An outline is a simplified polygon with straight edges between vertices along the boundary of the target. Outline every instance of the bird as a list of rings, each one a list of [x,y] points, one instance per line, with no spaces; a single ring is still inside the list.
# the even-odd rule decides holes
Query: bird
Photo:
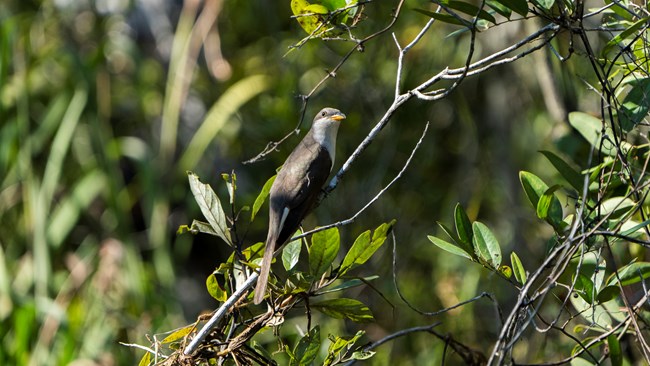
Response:
[[[326,107],[317,113],[309,131],[288,157],[278,173],[269,193],[269,225],[264,255],[262,260],[254,297],[254,304],[261,303],[265,295],[272,261],[276,250],[286,243],[299,227],[303,219],[312,209],[332,169],[334,163],[337,135],[340,123],[347,117],[337,109]]]

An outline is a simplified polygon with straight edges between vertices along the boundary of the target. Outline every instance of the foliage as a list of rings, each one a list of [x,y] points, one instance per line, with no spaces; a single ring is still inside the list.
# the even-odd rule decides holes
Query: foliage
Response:
[[[277,4],[217,1],[170,3],[159,9],[138,2],[36,1],[0,3],[0,178],[0,364],[135,364],[206,362],[334,365],[363,360],[370,364],[507,364],[511,363],[642,364],[650,362],[646,322],[650,263],[646,253],[650,238],[647,197],[648,25],[648,7],[629,1],[586,2],[543,0],[435,1],[431,2],[288,1]],[[250,292],[224,308],[258,266],[266,229],[264,205],[272,182],[271,173],[286,157],[312,111],[328,104],[347,113],[336,154],[349,159],[325,189],[325,198],[304,228],[334,222],[286,245],[275,265],[265,307],[252,306]],[[200,311],[223,307],[226,314],[190,355],[182,354],[207,319]],[[428,134],[411,165],[402,163],[427,120],[434,133]]]

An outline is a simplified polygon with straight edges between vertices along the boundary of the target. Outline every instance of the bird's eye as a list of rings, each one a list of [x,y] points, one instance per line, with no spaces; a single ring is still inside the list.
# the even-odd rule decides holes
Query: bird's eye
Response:
[[[320,114],[324,117],[324,115],[325,117],[327,113],[324,111]]]

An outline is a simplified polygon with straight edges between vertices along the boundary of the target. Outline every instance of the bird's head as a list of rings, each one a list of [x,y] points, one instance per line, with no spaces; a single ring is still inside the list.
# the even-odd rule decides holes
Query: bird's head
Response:
[[[346,118],[345,114],[344,114],[337,109],[327,107],[329,108],[324,108],[315,115],[312,127],[320,129],[328,129],[332,127],[338,127],[341,121]]]

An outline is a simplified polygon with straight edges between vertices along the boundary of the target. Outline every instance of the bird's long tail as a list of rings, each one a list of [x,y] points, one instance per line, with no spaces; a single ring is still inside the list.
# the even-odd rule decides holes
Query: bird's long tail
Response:
[[[267,239],[265,251],[260,270],[260,273],[255,290],[254,303],[257,304],[261,303],[263,299],[265,294],[270,272],[271,263],[273,259],[274,250],[275,244],[273,238]]]

